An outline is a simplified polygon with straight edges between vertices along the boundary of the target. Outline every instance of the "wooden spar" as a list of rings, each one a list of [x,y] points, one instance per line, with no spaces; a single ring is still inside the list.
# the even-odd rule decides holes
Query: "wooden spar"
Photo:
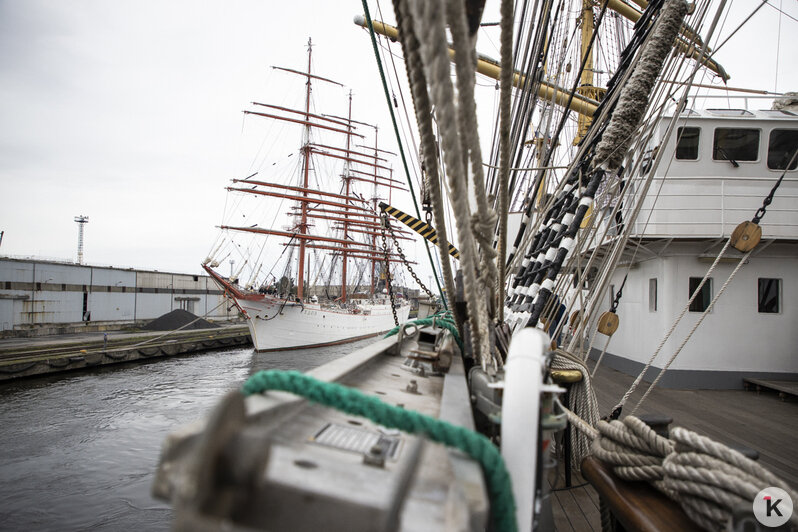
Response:
[[[360,160],[348,157],[337,155],[320,150],[310,147],[309,150],[313,153],[324,156],[331,157],[343,160],[348,162],[352,162],[365,165],[383,169],[390,170],[390,168],[378,164]]]
[[[335,132],[366,138],[362,135],[324,125],[313,123],[308,120],[300,120],[282,116],[245,110],[243,114],[248,114],[292,122],[307,126],[308,127],[317,127]]]
[[[375,228],[379,228],[381,224],[374,222],[365,221],[357,220],[351,220],[347,220],[350,225],[361,227]],[[309,217],[315,219],[321,219],[333,221],[342,222],[347,219],[343,218],[328,216],[312,214],[308,214]],[[400,228],[394,228],[394,232],[404,235],[413,234],[409,232]]]
[[[325,236],[315,235],[304,233],[285,231],[281,231],[256,227],[248,227],[220,226],[220,229],[254,233],[259,234],[264,234],[289,238],[294,238],[300,240],[300,248],[305,241],[315,241],[330,242],[345,245],[351,245],[371,247],[371,244]],[[368,251],[366,250],[357,250],[360,251]]]
[[[383,153],[388,153],[388,154],[396,156],[397,154],[388,150],[381,149],[374,147],[362,145],[356,145],[356,147],[366,148],[372,150]]]
[[[314,203],[343,208],[348,208],[366,211],[366,209],[362,207],[335,202],[330,201],[317,198],[310,198],[306,195],[302,196],[296,196],[263,190],[247,189],[232,187],[227,187],[227,191],[236,191],[253,194],[287,199],[301,202],[303,205],[307,203]]]
[[[599,103],[575,94],[569,106],[569,90],[541,80],[537,93],[540,97],[551,101],[553,97],[556,104],[563,106],[568,105],[570,109],[578,113],[593,116],[597,109]],[[500,66],[498,62],[480,55],[477,59],[477,72],[498,81],[500,74]],[[398,32],[397,28],[376,20],[372,22],[375,33],[383,35],[393,40],[398,40]],[[513,85],[520,88],[524,85],[525,76],[515,72],[513,79]],[[367,29],[366,21],[361,17],[357,17],[355,23]],[[449,48],[450,59],[454,57],[454,50]]]
[[[340,117],[335,115],[328,114],[324,115],[332,119],[336,119],[340,120],[347,121],[365,126],[376,129],[376,126],[374,125],[363,122],[358,121],[350,118]]]
[[[375,219],[380,217],[369,212],[351,212],[347,213],[344,211],[330,210],[308,205],[308,211],[329,213],[338,215],[357,216],[357,217],[370,218]],[[299,210],[299,207],[290,207],[294,210]],[[375,222],[369,222],[372,223],[377,223]]]
[[[396,185],[377,182],[379,186],[389,187],[390,188],[404,191],[408,191],[408,189]],[[363,182],[374,184],[374,180],[364,179],[366,178],[355,177],[351,175],[345,178]]]
[[[682,53],[701,63],[718,75],[726,82],[730,77],[723,67],[718,63],[707,55],[702,57],[700,49],[703,44],[700,37],[695,30],[684,24],[680,32],[682,35],[678,37],[675,47]],[[642,17],[642,13],[633,7],[619,0],[607,0],[607,7],[612,10],[631,21],[636,23]],[[635,2],[642,7],[647,6],[647,2]],[[707,54],[712,51],[708,47]]]
[[[400,184],[403,184],[403,182],[398,180],[393,179],[389,177],[378,175],[377,177],[380,179]],[[370,174],[366,172],[355,170],[351,170],[350,168],[350,172],[361,174],[369,177],[372,178],[374,177],[374,174]]]
[[[591,38],[594,31],[593,6],[593,0],[583,0],[581,20],[581,42],[580,57],[582,57],[584,62],[584,67],[580,75],[580,85],[577,89],[577,93],[587,98],[598,100],[599,91],[594,85],[593,48],[591,45]],[[592,117],[580,114],[578,116],[578,130],[573,142],[574,145],[578,145],[587,133],[592,122]],[[545,189],[543,185],[540,186],[541,196]],[[541,148],[537,152],[542,153]]]
[[[303,72],[291,69],[284,67],[272,66],[272,69],[280,70],[300,75],[307,76],[305,77],[316,79],[338,85],[342,87],[345,85],[330,79],[311,74],[308,72]],[[310,45],[310,38],[309,40],[309,47]]]
[[[372,260],[378,262],[385,260],[383,252],[364,250],[355,250],[349,249],[348,254],[350,258],[363,259]],[[313,244],[307,244],[307,248],[320,249],[330,251],[342,252],[343,248]],[[403,262],[401,258],[390,258],[390,262]],[[285,246],[297,246],[297,244],[282,243]],[[394,257],[398,257],[398,254],[394,253],[390,253],[389,256]],[[411,264],[416,264],[416,262],[408,261]]]
[[[381,253],[373,255],[362,255],[354,252],[354,250],[350,250],[348,255],[350,259],[359,259],[368,260],[374,262],[385,262],[385,256]],[[326,251],[341,252],[341,248],[338,248],[330,246],[318,246],[315,244],[308,244],[307,248],[320,249]],[[399,258],[389,258],[389,262],[406,262]],[[416,262],[408,260],[407,264],[419,264]],[[292,246],[296,246],[296,244],[289,244]],[[290,245],[286,243],[284,246]]]
[[[372,231],[359,229],[349,228],[348,231],[364,234],[375,235],[379,235],[382,233],[379,231]],[[408,237],[402,236],[391,236],[395,239],[408,240],[414,240]],[[341,229],[341,227],[335,227],[335,229]]]
[[[288,108],[278,106],[264,103],[256,102],[250,102],[254,105],[266,107],[297,114],[305,115],[307,114],[302,111],[295,110]],[[309,117],[320,120],[324,120],[343,126],[347,126],[347,124],[343,122],[336,120],[330,118],[323,115],[313,114],[311,113],[306,115],[309,116]]]
[[[331,193],[313,189],[306,189],[301,187],[297,187],[268,182],[248,180],[233,179],[233,183],[248,183],[263,186],[267,186],[294,191],[295,192],[306,192],[312,194],[320,195],[337,199],[348,200],[354,200],[362,203],[366,203],[366,201],[356,196],[350,195],[348,196],[339,194]]]
[[[321,148],[330,149],[342,152],[349,154],[353,154],[362,157],[367,157],[377,159],[383,161],[387,160],[378,156],[341,148],[314,143],[311,143],[311,146]]]

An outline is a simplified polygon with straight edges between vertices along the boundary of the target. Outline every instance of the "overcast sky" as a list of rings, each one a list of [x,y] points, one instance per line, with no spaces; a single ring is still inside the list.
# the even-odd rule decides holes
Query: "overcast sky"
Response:
[[[72,218],[81,214],[91,217],[85,233],[85,260],[89,263],[195,273],[209,251],[221,220],[228,179],[245,176],[253,161],[251,131],[241,112],[252,101],[284,101],[282,82],[270,65],[304,68],[307,38],[312,35],[317,73],[341,80],[355,92],[355,112],[380,125],[386,148],[391,149],[390,124],[368,34],[351,22],[362,10],[359,0],[279,2],[250,1],[0,0],[0,230],[5,232],[0,249],[2,255],[27,255],[75,260],[78,228]],[[757,13],[750,28],[745,29],[717,56],[732,75],[729,85],[781,91],[798,90],[798,22],[786,17],[780,23],[777,10],[768,5]],[[739,0],[724,26],[725,35],[760,2]],[[770,2],[798,19],[798,1]],[[381,3],[387,20],[392,20],[390,1]],[[373,17],[380,18],[376,2],[370,3]],[[483,51],[499,56],[489,41]],[[498,44],[498,29],[488,35]]]

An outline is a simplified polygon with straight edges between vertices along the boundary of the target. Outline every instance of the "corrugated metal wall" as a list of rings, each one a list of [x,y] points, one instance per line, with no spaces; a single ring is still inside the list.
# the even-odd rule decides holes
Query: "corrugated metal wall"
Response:
[[[181,308],[210,319],[226,319],[234,317],[236,313],[227,311],[223,294],[208,276],[132,270],[20,259],[0,258],[0,330],[10,330],[21,326],[91,322],[132,322],[153,319],[175,309]]]

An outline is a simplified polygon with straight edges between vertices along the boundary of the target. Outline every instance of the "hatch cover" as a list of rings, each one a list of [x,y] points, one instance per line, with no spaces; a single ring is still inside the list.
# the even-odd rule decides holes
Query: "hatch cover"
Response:
[[[310,438],[312,442],[342,450],[360,454],[367,453],[375,444],[379,444],[386,451],[384,456],[390,459],[395,459],[401,440],[400,436],[387,435],[377,431],[332,423],[328,423],[314,435]]]

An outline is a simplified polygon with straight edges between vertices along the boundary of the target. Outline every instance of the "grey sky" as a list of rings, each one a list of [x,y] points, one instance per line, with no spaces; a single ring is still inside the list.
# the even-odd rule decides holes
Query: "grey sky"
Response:
[[[227,179],[245,176],[257,148],[247,136],[241,111],[253,100],[270,100],[282,89],[270,65],[304,68],[306,39],[312,35],[317,71],[336,78],[354,89],[357,115],[380,124],[385,149],[394,149],[389,120],[368,36],[351,21],[361,10],[360,2],[166,1],[120,1],[0,0],[0,230],[5,231],[0,253],[75,259],[77,229],[72,217],[81,213],[91,217],[86,229],[85,258],[90,263],[195,272],[211,246],[221,219]],[[742,46],[730,42],[717,56],[733,75],[729,85],[775,90],[798,90],[798,22],[783,17],[779,42],[778,11],[766,5],[737,37]],[[725,35],[759,3],[738,0],[724,27]],[[798,18],[798,4],[791,0],[772,3]],[[392,20],[390,2],[381,2],[387,20]],[[378,18],[377,3],[370,2],[373,17]],[[489,43],[485,53],[498,55]],[[490,36],[498,44],[498,28]],[[776,88],[777,43],[779,76]]]

